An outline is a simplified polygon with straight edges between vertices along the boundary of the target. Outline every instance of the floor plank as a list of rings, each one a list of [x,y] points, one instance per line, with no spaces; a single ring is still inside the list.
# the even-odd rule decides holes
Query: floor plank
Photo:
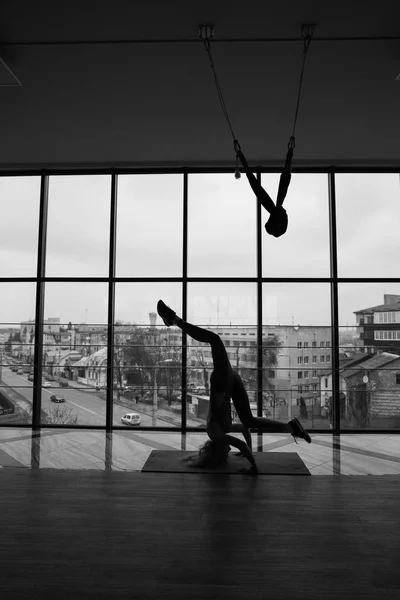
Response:
[[[400,546],[397,532],[400,513],[400,481],[398,476],[242,477],[198,475],[42,469],[36,470],[7,468],[0,471],[2,528],[0,538],[0,588],[4,599],[25,598],[42,600],[52,597],[73,599],[77,598],[220,599],[302,598],[313,599],[398,598],[400,593]]]

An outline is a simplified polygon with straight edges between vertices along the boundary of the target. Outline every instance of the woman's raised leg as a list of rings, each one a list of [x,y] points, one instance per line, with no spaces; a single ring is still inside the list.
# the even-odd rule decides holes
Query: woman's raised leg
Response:
[[[232,370],[230,363],[225,347],[222,340],[219,335],[212,331],[197,326],[185,321],[176,315],[174,311],[168,307],[160,300],[157,305],[157,310],[159,315],[167,326],[175,325],[192,338],[197,341],[210,344],[214,366],[214,371],[218,373],[224,374]]]

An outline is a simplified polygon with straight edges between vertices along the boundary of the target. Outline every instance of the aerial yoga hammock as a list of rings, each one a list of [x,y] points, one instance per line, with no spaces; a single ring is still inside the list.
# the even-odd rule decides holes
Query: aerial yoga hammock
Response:
[[[239,161],[241,162],[251,187],[257,198],[270,215],[269,219],[265,226],[267,233],[277,238],[281,236],[286,232],[288,224],[288,217],[286,211],[283,207],[283,203],[286,197],[291,179],[293,153],[295,146],[295,130],[297,121],[305,62],[315,27],[314,25],[302,25],[301,31],[304,43],[303,62],[302,66],[292,135],[289,140],[287,153],[284,168],[280,177],[276,205],[254,175],[248,164],[233,130],[225,104],[212,57],[210,40],[212,36],[212,27],[208,26],[199,26],[199,36],[203,39],[204,45],[209,57],[214,77],[219,100],[226,120],[230,129],[232,135],[234,148],[236,155],[236,167],[235,178],[240,179]]]

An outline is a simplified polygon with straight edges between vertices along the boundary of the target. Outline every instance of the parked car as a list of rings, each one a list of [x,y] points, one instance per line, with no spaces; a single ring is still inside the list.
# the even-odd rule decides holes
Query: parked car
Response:
[[[34,378],[33,374],[28,374],[28,381],[29,381],[33,382]]]
[[[23,374],[23,370],[20,366],[17,370],[17,374],[21,375]]]
[[[43,381],[42,383],[42,387],[51,387],[51,383],[48,381]]]
[[[45,379],[50,382],[54,381],[54,377],[51,375],[47,375],[46,374]]]
[[[123,389],[123,395],[129,394],[130,393],[134,393],[135,391],[135,387],[133,386],[125,386]]]
[[[51,395],[50,400],[53,402],[57,403],[61,403],[65,402],[65,398],[63,396],[54,394],[55,395]]]
[[[141,421],[141,418],[139,414],[135,413],[131,412],[133,413],[127,413],[121,418],[121,422],[124,424],[132,426],[136,426],[140,425]]]
[[[200,386],[198,386],[191,390],[191,393],[199,395],[206,395],[206,391],[204,387]]]
[[[68,387],[68,381],[62,380],[60,380],[59,383],[60,387]]]

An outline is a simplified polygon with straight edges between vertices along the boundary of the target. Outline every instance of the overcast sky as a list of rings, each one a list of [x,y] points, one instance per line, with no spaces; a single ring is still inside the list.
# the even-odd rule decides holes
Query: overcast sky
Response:
[[[233,175],[196,174],[189,176],[188,237],[188,276],[193,277],[254,277],[256,273],[256,200],[245,177],[235,180]],[[183,178],[179,175],[141,175],[119,177],[117,233],[117,277],[180,277],[182,272],[182,206]],[[398,174],[346,174],[336,176],[338,267],[340,277],[399,277],[398,257],[400,253],[400,187]],[[110,176],[53,176],[50,181],[47,247],[47,275],[53,277],[108,276],[108,265]],[[288,232],[278,239],[268,236],[263,228],[263,275],[267,277],[329,277],[328,179],[326,175],[294,174],[285,204],[289,217]],[[39,177],[0,178],[0,204],[2,211],[0,226],[0,277],[36,277],[37,241],[40,184]],[[203,325],[229,324],[248,325],[256,322],[256,286],[252,283],[220,284],[189,283],[188,319]],[[330,292],[328,283],[310,284],[264,284],[264,324],[330,325]],[[45,317],[60,317],[62,321],[104,323],[107,319],[107,283],[48,283],[46,289]],[[116,288],[116,318],[140,324],[149,322],[148,312],[155,311],[157,299],[162,298],[180,313],[181,309],[181,283],[119,283]],[[400,284],[341,284],[339,291],[341,325],[354,325],[353,311],[383,303],[383,293],[400,293]],[[2,323],[16,323],[34,317],[35,283],[0,283]],[[263,185],[275,200],[279,175],[263,175]],[[269,216],[263,208],[263,226]]]

